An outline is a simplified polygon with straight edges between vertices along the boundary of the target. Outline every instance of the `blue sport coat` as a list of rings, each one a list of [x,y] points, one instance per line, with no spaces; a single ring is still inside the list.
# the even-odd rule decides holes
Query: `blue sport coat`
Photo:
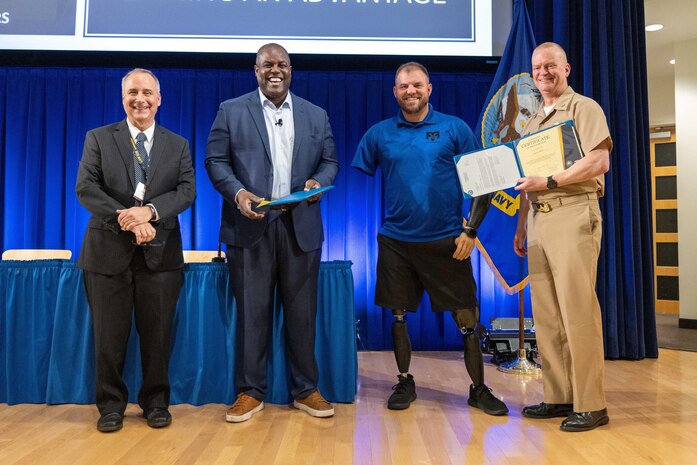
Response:
[[[245,248],[254,246],[260,239],[272,215],[268,214],[261,220],[254,220],[244,217],[236,207],[235,196],[240,189],[244,189],[260,197],[270,199],[273,185],[273,170],[269,140],[258,90],[249,93],[222,103],[212,126],[207,145],[205,167],[214,187],[224,198],[220,231],[220,241],[231,245]],[[291,192],[302,191],[307,179],[314,179],[322,186],[331,186],[339,168],[333,136],[326,111],[292,93],[295,138],[293,149],[291,175]],[[302,251],[306,252],[320,248],[324,238],[319,202],[302,202],[291,211],[297,242]]]

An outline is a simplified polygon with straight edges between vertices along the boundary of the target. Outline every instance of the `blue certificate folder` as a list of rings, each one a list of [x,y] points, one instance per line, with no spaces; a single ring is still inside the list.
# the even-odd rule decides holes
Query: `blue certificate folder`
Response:
[[[516,185],[519,178],[527,176],[550,176],[567,169],[584,156],[574,124],[569,120],[531,134],[517,140],[462,154],[454,157],[458,177],[465,197],[469,198],[507,189]]]
[[[325,192],[334,188],[334,185],[313,189],[306,191],[298,191],[277,199],[269,201],[268,200],[264,200],[257,205],[256,208],[263,207],[272,207],[293,204],[301,202],[315,195]]]

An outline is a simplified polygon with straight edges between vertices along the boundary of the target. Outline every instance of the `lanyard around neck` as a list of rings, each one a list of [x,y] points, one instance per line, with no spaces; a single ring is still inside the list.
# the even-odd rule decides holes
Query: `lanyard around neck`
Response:
[[[143,166],[144,165],[144,161],[132,137],[129,137],[130,141],[132,145],[134,151],[134,155],[135,155],[139,165]]]

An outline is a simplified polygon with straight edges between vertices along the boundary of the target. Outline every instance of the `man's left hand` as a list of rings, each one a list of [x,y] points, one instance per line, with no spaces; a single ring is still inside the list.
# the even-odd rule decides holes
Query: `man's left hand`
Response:
[[[134,226],[130,231],[134,234],[135,238],[137,244],[142,244],[150,242],[156,237],[156,231],[154,227],[149,223],[145,223],[140,225]]]
[[[321,187],[320,183],[313,179],[309,179],[305,182],[305,186],[304,191],[308,191],[314,189],[320,188]],[[322,194],[317,194],[307,199],[308,202],[311,203],[318,201],[321,198]]]
[[[547,190],[547,178],[538,176],[530,176],[528,177],[520,178],[518,181],[519,184],[515,186],[515,190],[519,191],[532,192]]]
[[[468,237],[463,231],[459,237],[455,239],[456,249],[452,257],[457,260],[463,260],[467,259],[470,255],[473,249],[475,244],[475,239]]]
[[[122,230],[129,231],[136,226],[149,222],[152,217],[152,210],[147,206],[136,207],[138,206],[122,210],[117,210],[118,215],[118,222]]]

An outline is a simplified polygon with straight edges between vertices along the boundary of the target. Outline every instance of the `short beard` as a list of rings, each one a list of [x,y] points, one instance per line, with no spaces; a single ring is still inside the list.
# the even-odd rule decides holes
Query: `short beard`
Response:
[[[413,109],[409,108],[404,105],[400,104],[400,107],[402,111],[406,114],[417,114],[421,112],[428,104],[428,100],[424,101],[425,100],[420,100],[418,106]]]

